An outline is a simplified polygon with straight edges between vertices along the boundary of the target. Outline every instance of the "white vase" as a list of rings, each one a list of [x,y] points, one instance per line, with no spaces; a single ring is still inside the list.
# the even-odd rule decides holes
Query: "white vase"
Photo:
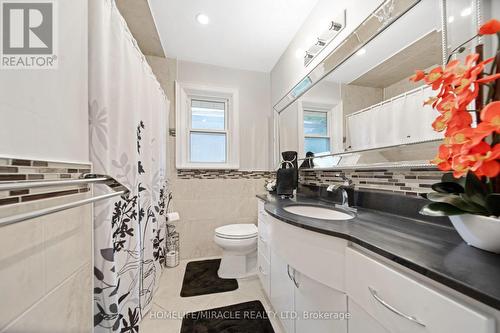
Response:
[[[496,253],[500,253],[500,219],[496,217],[491,217],[469,214],[462,215],[455,215],[449,217],[454,227],[466,243],[477,248]]]

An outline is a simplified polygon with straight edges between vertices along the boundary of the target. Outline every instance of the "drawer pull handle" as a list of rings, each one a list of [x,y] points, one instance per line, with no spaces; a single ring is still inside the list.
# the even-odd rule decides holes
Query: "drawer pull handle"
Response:
[[[291,273],[290,275],[290,265],[287,265],[287,272],[289,279],[293,281],[293,282],[297,289],[298,287],[299,289],[299,284],[295,278],[295,269],[292,268],[293,272],[293,276]]]
[[[293,278],[291,274],[290,273],[290,267],[291,266],[287,265],[287,272],[289,279],[293,281]]]
[[[298,282],[297,281],[295,277],[295,271],[296,273],[295,269],[293,275],[293,280],[294,284],[298,290],[299,288],[300,287]]]
[[[416,318],[412,316],[406,314],[400,311],[394,307],[390,305],[385,301],[381,299],[377,292],[373,288],[369,287],[368,288],[369,290],[374,299],[386,308],[396,314],[423,327],[427,326],[421,322]]]

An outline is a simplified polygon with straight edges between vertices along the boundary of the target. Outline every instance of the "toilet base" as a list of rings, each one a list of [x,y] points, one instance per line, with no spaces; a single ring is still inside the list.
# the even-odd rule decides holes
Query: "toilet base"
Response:
[[[218,272],[218,276],[225,279],[234,278],[244,278],[252,276],[257,274],[257,250],[245,255],[224,254],[222,258],[220,266]]]

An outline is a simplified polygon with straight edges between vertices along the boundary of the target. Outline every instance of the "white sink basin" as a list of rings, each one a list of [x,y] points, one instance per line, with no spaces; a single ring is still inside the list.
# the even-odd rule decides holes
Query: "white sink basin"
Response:
[[[283,209],[288,212],[294,214],[318,219],[333,220],[347,220],[355,218],[352,215],[339,211],[332,209],[314,206],[304,205],[291,205],[293,206],[284,207]]]

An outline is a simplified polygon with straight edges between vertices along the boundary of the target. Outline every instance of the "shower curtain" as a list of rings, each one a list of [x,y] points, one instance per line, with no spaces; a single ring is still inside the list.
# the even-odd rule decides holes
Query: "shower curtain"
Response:
[[[89,85],[90,153],[95,173],[110,175],[126,186],[131,192],[121,198],[100,202],[94,207],[94,320],[95,332],[138,332],[138,323],[151,306],[151,301],[165,262],[166,228],[164,215],[170,198],[165,176],[166,158],[166,133],[169,105],[165,95],[112,0],[89,0]],[[105,190],[96,186],[94,191],[98,194]]]

